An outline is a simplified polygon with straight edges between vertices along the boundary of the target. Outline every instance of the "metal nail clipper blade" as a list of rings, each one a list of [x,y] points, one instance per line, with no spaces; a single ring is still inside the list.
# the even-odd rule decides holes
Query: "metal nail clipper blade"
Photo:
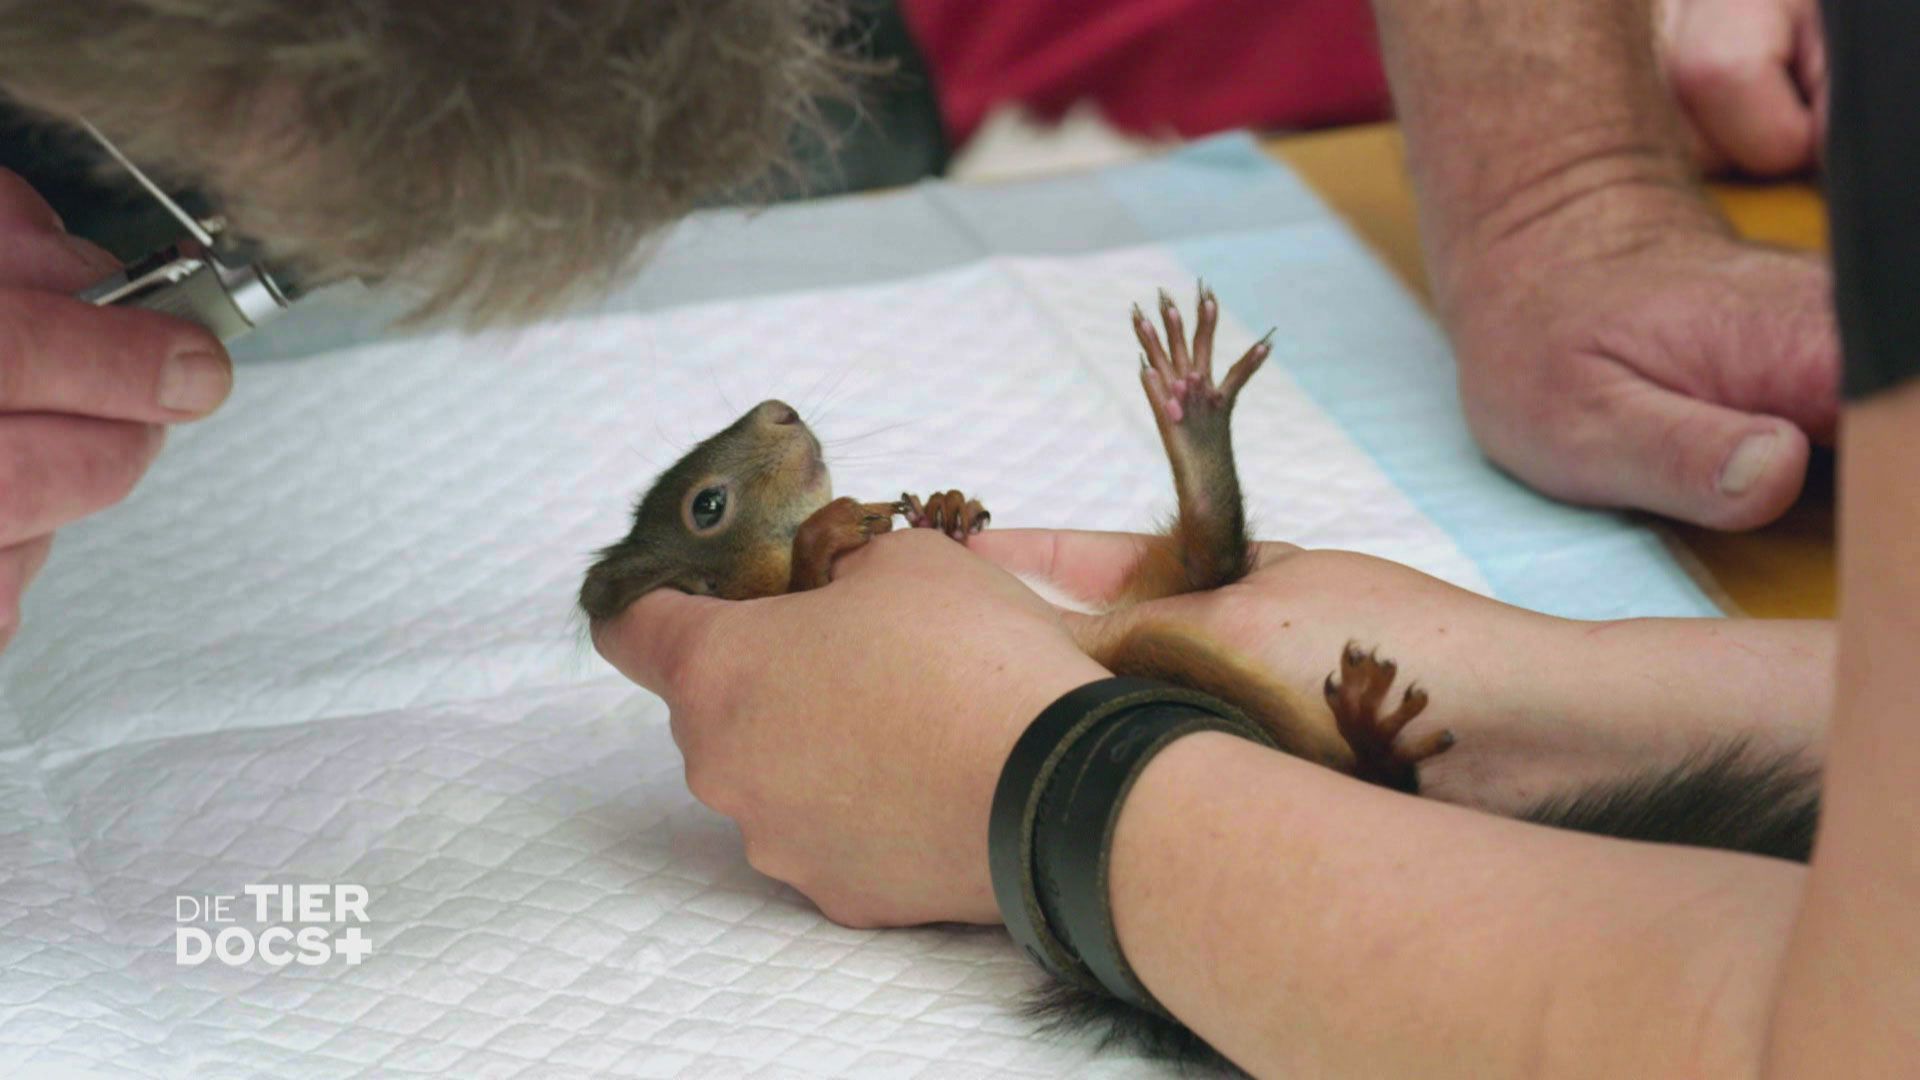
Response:
[[[186,237],[129,265],[125,269],[76,294],[76,298],[93,304],[147,308],[198,323],[227,343],[285,312],[293,294],[264,264],[245,255],[245,245],[231,236],[223,218],[200,220],[190,215],[91,124],[81,121],[88,133],[183,225]]]

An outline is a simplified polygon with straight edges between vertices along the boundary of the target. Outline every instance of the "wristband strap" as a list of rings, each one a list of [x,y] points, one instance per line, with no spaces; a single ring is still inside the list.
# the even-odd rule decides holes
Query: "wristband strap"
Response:
[[[1120,805],[1134,780],[1155,754],[1183,735],[1215,729],[1274,746],[1265,731],[1227,704],[1211,696],[1146,679],[1119,677],[1099,681],[1067,693],[1043,711],[1016,743],[1003,769],[995,794],[989,828],[989,860],[996,901],[1014,939],[1033,961],[1055,976],[1083,988],[1112,994],[1140,1007],[1164,1013],[1122,957],[1112,922],[1107,885],[1108,856]]]

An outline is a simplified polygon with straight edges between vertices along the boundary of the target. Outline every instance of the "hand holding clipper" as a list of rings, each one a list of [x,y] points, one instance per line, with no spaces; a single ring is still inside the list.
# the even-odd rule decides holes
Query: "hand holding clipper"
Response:
[[[199,419],[217,408],[232,388],[231,366],[220,343],[199,321],[184,322],[123,305],[97,307],[75,301],[73,293],[115,267],[115,258],[93,244],[66,233],[57,214],[22,178],[0,169],[0,649],[6,646],[20,622],[20,598],[48,555],[55,530],[118,502],[138,481],[161,447],[166,425]]]

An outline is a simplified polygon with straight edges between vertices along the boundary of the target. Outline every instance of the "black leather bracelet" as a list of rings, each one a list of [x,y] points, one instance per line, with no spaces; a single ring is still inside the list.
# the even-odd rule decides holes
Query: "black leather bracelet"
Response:
[[[1138,1006],[1164,1013],[1124,960],[1113,928],[1107,881],[1108,857],[1121,803],[1136,778],[1156,753],[1184,735],[1215,729],[1274,746],[1265,731],[1224,702],[1204,694],[1145,679],[1112,677],[1071,691],[1045,709],[1016,743],[997,785],[990,823],[989,856],[996,901],[1013,937],[1032,960],[1057,977],[1086,989],[1107,992]]]

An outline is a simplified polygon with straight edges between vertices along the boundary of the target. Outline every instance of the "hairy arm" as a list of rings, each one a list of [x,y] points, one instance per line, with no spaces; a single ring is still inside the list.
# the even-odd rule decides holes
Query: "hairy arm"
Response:
[[[1112,899],[1120,942],[1137,974],[1169,1009],[1256,1076],[1747,1076],[1757,1069],[1772,983],[1800,892],[1801,867],[1757,858],[1617,842],[1538,828],[1381,791],[1223,735],[1196,735],[1169,748],[1148,767],[1122,809],[1111,866]]]
[[[1571,204],[1620,226],[1609,243],[1632,243],[1638,230],[1658,230],[1673,221],[1717,226],[1719,220],[1698,196],[1681,127],[1664,87],[1653,50],[1650,0],[1566,4],[1548,0],[1377,0],[1384,54],[1417,185],[1420,219],[1438,298],[1445,308],[1460,285],[1451,272],[1463,247],[1479,250],[1517,237]],[[1590,244],[1605,235],[1594,229],[1574,234]]]

